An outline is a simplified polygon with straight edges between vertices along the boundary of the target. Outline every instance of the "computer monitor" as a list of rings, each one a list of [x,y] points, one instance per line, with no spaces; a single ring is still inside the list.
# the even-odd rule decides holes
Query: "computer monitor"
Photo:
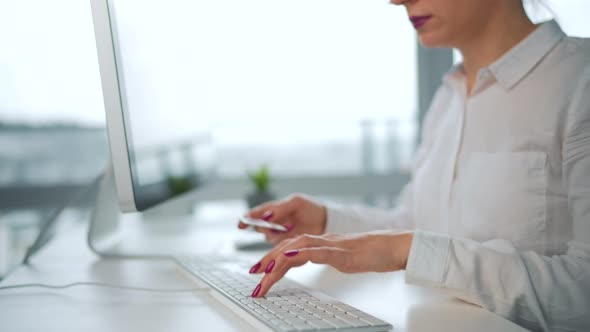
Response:
[[[178,52],[169,44],[159,45],[174,36],[161,36],[167,31],[162,27],[154,28],[158,23],[151,14],[146,14],[146,6],[143,2],[108,0],[91,0],[94,25],[112,164],[120,209],[124,212],[142,211],[201,186],[205,183],[212,168],[211,150],[207,124],[199,115],[204,111],[199,100],[201,91],[196,87],[187,88],[186,76],[191,74],[188,68],[186,73],[173,73],[172,64]],[[170,66],[163,66],[167,62]]]

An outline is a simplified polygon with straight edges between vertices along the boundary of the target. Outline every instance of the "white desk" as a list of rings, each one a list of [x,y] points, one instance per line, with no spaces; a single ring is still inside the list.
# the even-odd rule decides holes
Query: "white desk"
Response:
[[[163,294],[82,286],[58,291],[36,288],[32,288],[0,291],[0,330],[9,332],[16,331],[130,331],[169,331],[173,332],[190,331],[254,331],[252,327],[205,292]],[[404,272],[346,275],[328,267],[310,264],[290,271],[288,277],[310,287],[317,289],[393,324],[395,331],[525,331],[514,324],[481,308],[438,294],[434,291],[404,284]],[[85,245],[85,227],[79,227],[60,235],[32,260],[31,266],[20,267],[0,284],[5,285],[28,283],[64,284],[79,281],[97,281],[134,286],[157,288],[192,288],[196,286],[177,273],[175,265],[168,261],[130,260],[105,260],[97,258]],[[218,236],[206,236],[210,243],[195,246],[194,251],[214,251],[257,259],[262,253],[234,253],[232,238],[242,236],[233,223],[225,225],[202,224],[201,234],[209,232]],[[168,238],[175,238],[169,233]]]

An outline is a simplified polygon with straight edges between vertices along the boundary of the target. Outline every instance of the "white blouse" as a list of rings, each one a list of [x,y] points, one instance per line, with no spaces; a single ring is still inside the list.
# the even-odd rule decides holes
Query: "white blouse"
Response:
[[[484,307],[530,329],[557,330],[590,330],[590,40],[567,37],[553,20],[541,25],[525,39],[490,66],[479,71],[472,93],[467,96],[465,75],[461,65],[454,67],[444,78],[425,120],[423,140],[418,150],[410,183],[403,189],[397,209],[390,211],[361,207],[328,205],[327,232],[350,232],[399,228],[415,230],[406,272],[406,282],[445,290],[457,297]]]

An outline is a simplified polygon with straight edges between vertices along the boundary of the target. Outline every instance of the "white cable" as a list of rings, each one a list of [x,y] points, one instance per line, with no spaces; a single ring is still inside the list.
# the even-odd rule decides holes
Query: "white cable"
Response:
[[[150,292],[173,293],[187,292],[208,291],[211,289],[207,288],[178,289],[162,289],[141,287],[137,287],[113,284],[98,282],[75,282],[71,283],[62,285],[52,285],[36,283],[1,286],[0,290],[16,289],[23,288],[37,288],[60,289],[64,289],[72,287],[81,286],[93,286],[110,288],[127,290],[142,291]]]

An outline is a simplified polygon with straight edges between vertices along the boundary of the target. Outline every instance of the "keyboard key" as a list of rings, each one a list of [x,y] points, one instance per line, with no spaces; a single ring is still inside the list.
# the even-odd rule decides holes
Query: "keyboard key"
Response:
[[[297,315],[297,317],[305,321],[310,321],[319,319],[318,318],[318,317],[313,315],[307,314],[299,314],[301,315]]]
[[[301,331],[309,330],[313,330],[314,328],[313,326],[308,324],[304,322],[302,323],[292,324],[292,325],[296,330]]]
[[[270,307],[265,309],[267,310],[267,311],[275,315],[279,314],[281,310],[279,306],[279,308],[274,307]]]
[[[286,295],[288,296],[282,296],[283,299],[287,301],[297,301],[299,298],[295,296],[291,295]]]
[[[308,321],[307,323],[312,326],[319,329],[324,329],[331,328],[335,327],[335,326],[328,322],[323,320],[310,320],[312,321]]]
[[[296,318],[299,316],[295,313],[291,312],[287,312],[287,314],[285,314],[283,318]]]
[[[319,313],[314,313],[314,315],[316,315],[320,317],[325,319],[326,318],[331,318],[335,317],[335,315],[330,313],[324,312],[317,312]]]
[[[339,328],[344,327],[348,327],[350,326],[348,323],[341,320],[335,317],[333,318],[329,318],[323,319],[333,325],[334,327]]]
[[[303,309],[310,311],[315,311],[319,309],[319,310],[323,310],[320,308],[318,308],[315,306],[307,304],[303,304]]]
[[[294,305],[284,305],[286,306],[281,306],[281,308],[285,309],[283,310],[289,311],[289,312],[293,310],[299,310],[300,308]]]
[[[293,309],[288,312],[293,313],[297,315],[301,315],[305,314],[305,311],[302,309]]]
[[[352,316],[346,315],[337,315],[336,317],[341,320],[353,327],[364,326],[369,325],[371,325],[367,323]]]
[[[305,320],[302,319],[297,317],[288,317],[288,316],[283,319],[284,323],[285,322],[292,325],[305,323]]]
[[[278,300],[280,301],[274,301],[274,304],[280,306],[289,306],[292,304],[286,301]]]
[[[258,308],[254,308],[254,312],[255,312],[260,315],[268,313],[269,312],[259,307]]]
[[[332,307],[332,305],[330,304],[325,303],[321,303],[317,305],[316,306],[316,307],[324,310],[325,311],[333,311],[339,308]]]
[[[272,302],[265,298],[255,298],[251,300],[253,301],[253,302],[259,305],[271,304]]]
[[[269,319],[274,319],[277,317],[275,316],[274,315],[267,312],[264,312],[260,314],[262,317],[268,320]]]
[[[281,332],[286,332],[297,331],[293,327],[287,324],[277,324],[275,325],[274,325],[276,330],[280,331]]]
[[[366,322],[371,325],[375,326],[376,325],[387,325],[388,323],[374,317],[363,317],[358,319]]]
[[[274,325],[284,325],[284,324],[283,320],[278,319],[274,318],[276,319],[270,319],[269,322]]]
[[[359,309],[356,309],[350,306],[343,303],[336,303],[338,304],[334,304],[333,307],[340,309],[347,312],[352,311],[356,311]]]
[[[289,312],[281,308],[280,309],[276,309],[272,311],[273,313],[274,314],[278,316],[284,316]],[[269,311],[270,313],[270,310]]]

